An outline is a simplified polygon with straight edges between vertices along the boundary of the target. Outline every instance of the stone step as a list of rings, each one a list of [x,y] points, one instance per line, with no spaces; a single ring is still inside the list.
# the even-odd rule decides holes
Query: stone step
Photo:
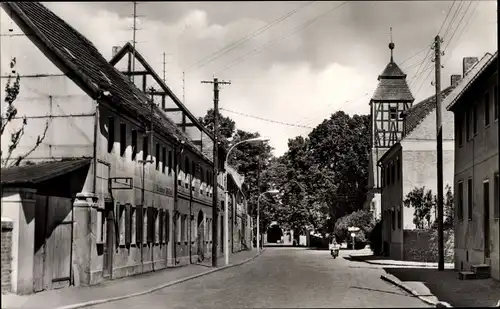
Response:
[[[459,280],[469,280],[476,279],[476,274],[474,272],[468,271],[463,271],[459,272]]]
[[[476,264],[471,266],[471,271],[477,274],[482,273],[490,273],[490,265],[486,264]]]

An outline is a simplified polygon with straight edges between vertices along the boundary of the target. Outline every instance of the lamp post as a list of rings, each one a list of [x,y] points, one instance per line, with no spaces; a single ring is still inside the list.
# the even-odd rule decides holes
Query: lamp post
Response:
[[[229,265],[229,217],[228,213],[229,209],[228,204],[228,188],[227,177],[228,173],[226,169],[224,174],[225,196],[224,210],[225,214],[224,232],[225,240],[224,245],[225,261],[225,265]],[[227,165],[229,157],[230,152],[237,146],[244,143],[259,142],[266,142],[270,140],[268,138],[260,137],[252,138],[241,141],[237,143],[230,147],[226,155],[225,161]]]
[[[264,192],[259,195],[257,203],[257,242],[258,252],[260,252],[260,199],[263,195],[267,194],[276,195],[280,193],[280,191],[278,190],[271,190]]]

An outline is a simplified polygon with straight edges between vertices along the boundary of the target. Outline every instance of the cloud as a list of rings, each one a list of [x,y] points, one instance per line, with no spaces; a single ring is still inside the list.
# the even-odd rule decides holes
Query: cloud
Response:
[[[185,91],[186,106],[197,116],[203,116],[212,105],[212,87],[199,82],[211,78],[216,71],[221,80],[231,80],[233,84],[222,87],[220,94],[221,106],[242,113],[289,123],[315,126],[340,108],[351,113],[368,113],[368,102],[378,82],[377,78],[389,60],[389,28],[393,26],[393,36],[396,46],[394,56],[396,63],[401,63],[432,42],[451,5],[450,1],[416,2],[412,1],[370,2],[355,1],[348,4],[259,52],[253,52],[287,32],[317,17],[339,3],[317,2],[300,10],[295,14],[208,64],[210,54],[252,33],[295,8],[302,3],[266,2],[202,3],[198,2],[172,3],[138,3],[139,18],[137,36],[137,48],[161,76],[163,53],[167,53],[166,80],[180,99]],[[110,60],[112,46],[124,44],[132,39],[132,3],[118,3],[48,2],[47,6],[90,40],[106,58]],[[466,56],[481,57],[484,53],[496,51],[495,1],[481,1],[472,4],[443,57],[442,87],[449,85],[449,75],[461,72],[462,58]],[[41,55],[25,37],[1,37],[1,62],[4,75],[11,56],[18,55],[19,70],[25,73],[53,72],[58,70],[47,60],[40,60]],[[305,136],[311,130],[269,123],[252,118],[223,112],[235,120],[238,128],[272,137],[271,143],[279,156],[286,150],[287,140],[300,134]],[[433,79],[432,65],[411,88],[418,101],[432,94],[434,90],[430,83]],[[425,50],[402,65],[411,81],[427,51]],[[2,10],[1,33],[5,33],[10,23]],[[242,57],[243,61],[224,71],[220,70]],[[469,6],[465,2],[461,12]],[[451,37],[452,28],[445,40]],[[461,19],[460,12],[455,24]],[[459,37],[462,28],[466,31]]]

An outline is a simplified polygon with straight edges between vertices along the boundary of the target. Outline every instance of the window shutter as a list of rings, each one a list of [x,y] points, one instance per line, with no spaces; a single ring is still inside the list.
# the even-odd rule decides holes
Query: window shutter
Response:
[[[131,206],[130,204],[126,204],[125,207],[125,243],[128,247],[131,243],[132,223],[131,210]]]
[[[168,210],[166,210],[165,213],[165,226],[164,224],[165,232],[165,243],[168,244],[169,242],[169,234],[170,222],[169,220],[170,218]]]
[[[143,206],[140,206],[136,208],[136,243],[138,244],[142,244],[143,242],[143,221],[144,223],[143,216]]]
[[[163,244],[164,228],[164,220],[163,222],[164,215],[164,211],[165,210],[161,209],[159,211],[159,243],[162,244]]]
[[[153,215],[154,208],[152,207],[148,207],[147,210],[147,241],[148,243],[152,243],[154,240],[154,213]]]

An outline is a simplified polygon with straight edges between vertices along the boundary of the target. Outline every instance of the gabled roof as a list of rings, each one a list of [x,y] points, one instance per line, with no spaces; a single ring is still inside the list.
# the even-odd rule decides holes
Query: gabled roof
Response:
[[[94,99],[102,99],[101,95],[103,91],[110,91],[112,98],[110,104],[118,108],[123,112],[143,122],[145,126],[149,126],[151,116],[149,98],[141,91],[125,76],[110,64],[106,60],[92,43],[77,31],[39,2],[2,2],[2,6],[24,33],[29,33],[28,38],[65,74]],[[153,121],[155,131],[171,139],[184,142],[186,146],[208,162],[212,161],[203,155],[184,133],[155,105]]]
[[[190,112],[182,102],[159,76],[153,68],[149,64],[136,48],[134,48],[130,42],[127,42],[112,58],[109,63],[114,66],[128,53],[133,53],[135,58],[141,63],[148,72],[150,72],[153,78],[168,95],[181,110],[186,114],[190,121],[197,125],[197,127],[205,133],[213,141],[213,133],[200,123],[198,119]]]
[[[422,121],[426,117],[428,116],[430,112],[434,110],[436,106],[436,97],[437,96],[433,95],[416,104],[409,109],[403,112],[404,120],[404,136],[406,136],[412,132]],[[441,91],[441,102],[451,93],[454,87],[450,86]]]
[[[493,56],[489,53],[486,53],[481,60],[474,65],[469,71],[469,72],[463,79],[460,83],[462,85],[454,98],[448,102],[446,102],[446,106],[447,110],[452,110],[457,101],[459,100],[463,93],[467,91],[478,77],[488,68],[494,64],[498,57],[498,50]]]
[[[74,171],[91,164],[91,158],[80,158],[78,159],[46,162],[33,165],[18,166],[9,168],[2,168],[0,173],[1,175],[1,181],[2,185],[13,186],[13,185],[32,186],[40,183]]]

